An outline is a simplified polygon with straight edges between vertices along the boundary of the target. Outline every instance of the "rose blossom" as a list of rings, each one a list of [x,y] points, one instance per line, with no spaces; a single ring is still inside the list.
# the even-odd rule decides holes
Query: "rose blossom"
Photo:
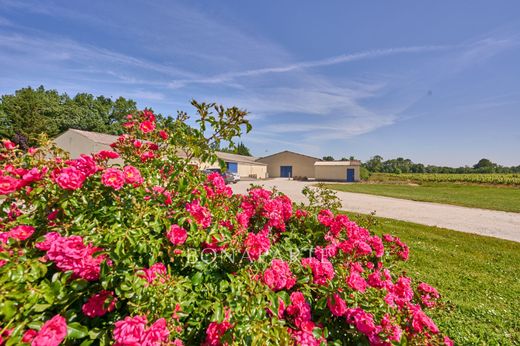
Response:
[[[86,303],[82,306],[82,310],[85,315],[92,318],[96,317],[100,317],[104,315],[108,312],[110,312],[114,310],[117,299],[114,297],[114,293],[110,291],[103,290],[98,293],[90,297]],[[108,307],[106,304],[108,299],[109,301]]]
[[[263,276],[263,280],[266,285],[274,291],[278,291],[284,289],[291,289],[296,282],[296,278],[291,272],[288,264],[282,260],[277,259],[273,259],[270,268],[266,269]]]
[[[56,315],[51,319],[46,322],[42,327],[36,336],[32,341],[31,346],[56,346],[60,344],[65,338],[67,334],[67,326],[65,318],[60,315]]]
[[[13,227],[8,233],[9,238],[14,238],[18,240],[22,241],[27,239],[34,233],[35,229],[33,226],[23,225]]]
[[[313,283],[320,285],[326,285],[328,281],[333,279],[335,275],[334,269],[331,262],[327,259],[323,258],[319,260],[313,257],[309,258],[302,258],[301,262],[304,268],[311,268],[313,275]]]
[[[143,183],[143,179],[139,170],[136,168],[132,166],[126,166],[123,168],[123,172],[125,177],[125,182],[137,186]]]
[[[155,128],[155,123],[152,121],[147,120],[140,123],[139,129],[144,133],[147,133],[152,132]]]
[[[3,140],[3,143],[6,149],[11,150],[12,150],[16,148],[16,144],[13,142],[9,140]]]
[[[180,245],[184,243],[186,241],[187,237],[187,231],[183,228],[177,225],[172,225],[167,233],[167,236],[171,243],[175,245]]]
[[[164,140],[168,139],[169,136],[167,132],[163,130],[160,130],[159,132],[159,136]]]
[[[205,207],[201,205],[199,200],[194,200],[193,202],[189,203],[186,204],[186,209],[191,215],[195,220],[198,225],[204,228],[207,228],[211,223],[211,214],[209,210]]]
[[[38,332],[38,331],[31,329],[29,329],[23,334],[22,339],[21,341],[25,343],[29,343],[37,336]]]
[[[103,159],[116,159],[120,157],[121,156],[117,153],[113,151],[102,150],[96,154],[96,157]]]
[[[116,190],[118,190],[122,188],[125,182],[125,174],[120,169],[114,168],[110,168],[106,169],[101,178],[103,185],[114,188]]]
[[[115,342],[114,346],[134,346],[141,345],[142,339],[143,339],[147,322],[146,316],[138,316],[132,317],[128,316],[123,320],[115,322],[114,334],[114,338]]]
[[[16,191],[20,184],[19,180],[7,175],[0,175],[0,195],[6,195],[12,193]]]
[[[329,297],[327,301],[327,304],[330,310],[333,315],[339,317],[343,316],[346,312],[347,310],[347,306],[346,302],[342,299],[340,295],[336,293],[334,293],[332,299]]]
[[[261,255],[269,250],[270,246],[270,242],[266,232],[262,231],[257,234],[249,233],[245,241],[245,245],[246,251],[250,260],[253,261],[257,260]]]
[[[83,183],[86,178],[85,174],[77,168],[73,166],[69,166],[53,172],[54,181],[63,189],[70,190],[76,190],[82,187]]]
[[[164,342],[168,341],[169,331],[167,328],[167,324],[165,318],[160,318],[149,327],[145,332],[142,342],[142,346],[156,346],[163,345]]]

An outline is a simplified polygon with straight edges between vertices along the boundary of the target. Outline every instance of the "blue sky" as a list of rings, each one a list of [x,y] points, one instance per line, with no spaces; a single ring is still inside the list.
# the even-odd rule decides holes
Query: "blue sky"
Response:
[[[418,162],[458,166],[473,164],[484,156],[504,165],[520,165],[520,1],[325,1],[131,1],[44,1],[0,0],[0,94],[12,93],[20,87],[42,85],[69,93],[84,92],[115,97],[122,96],[136,99],[140,107],[150,107],[164,114],[174,114],[180,109],[190,111],[189,100],[210,101],[247,108],[254,130],[243,139],[257,157],[288,149],[316,156],[331,155],[337,158],[353,155],[363,161],[378,153],[385,158],[406,157]]]

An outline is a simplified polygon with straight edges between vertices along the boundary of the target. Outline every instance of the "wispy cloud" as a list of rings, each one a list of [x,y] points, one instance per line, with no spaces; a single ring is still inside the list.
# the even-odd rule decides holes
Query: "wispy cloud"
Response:
[[[328,66],[345,63],[368,59],[372,59],[392,55],[409,53],[421,53],[438,51],[450,48],[450,46],[434,45],[429,46],[420,46],[402,47],[370,50],[348,54],[344,54],[317,60],[297,62],[281,66],[268,67],[228,73],[220,74],[205,78],[176,80],[171,82],[170,85],[173,88],[181,87],[191,83],[208,84],[216,84],[225,82],[242,77],[253,77],[268,74],[285,73],[300,70]]]

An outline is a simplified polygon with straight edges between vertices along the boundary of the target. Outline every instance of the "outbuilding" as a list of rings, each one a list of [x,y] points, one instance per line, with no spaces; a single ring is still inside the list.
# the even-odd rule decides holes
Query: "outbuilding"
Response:
[[[360,180],[360,170],[361,162],[358,160],[351,160],[347,161],[321,161],[315,162],[314,166],[315,170],[315,176],[316,180],[325,181],[338,181],[355,182]]]
[[[256,162],[257,158],[255,157],[235,154],[223,152],[217,152],[218,158],[224,161],[226,165],[227,170],[234,173],[238,173],[242,178],[246,177],[258,179],[263,179],[267,178],[267,164],[260,162]]]
[[[321,159],[298,153],[289,151],[283,151],[259,159],[256,161],[267,164],[267,171],[270,178],[277,177],[285,177],[289,178],[293,177],[308,178],[314,178],[315,174],[314,163],[321,161]]]
[[[113,150],[109,145],[117,141],[118,136],[74,129],[69,129],[54,139],[57,146],[70,153],[71,158],[76,158],[83,154],[89,154],[98,152],[102,150]],[[226,166],[229,171],[237,173],[242,177],[248,177],[260,179],[265,179],[267,176],[267,166],[265,163],[257,162],[255,157],[251,157],[221,152],[217,152],[217,156],[225,162]],[[202,167],[208,167],[219,166],[201,164]],[[119,163],[122,162],[118,159]]]

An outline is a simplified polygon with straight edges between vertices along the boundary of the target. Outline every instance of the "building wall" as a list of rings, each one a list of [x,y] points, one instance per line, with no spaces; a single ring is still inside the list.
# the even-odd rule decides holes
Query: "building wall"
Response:
[[[360,165],[354,165],[350,166],[342,165],[333,166],[329,165],[324,166],[316,165],[315,168],[315,176],[316,180],[342,181],[346,181],[347,168],[354,168],[354,177],[355,181],[360,181]]]
[[[263,179],[267,178],[267,166],[263,165],[247,164],[249,163],[238,162],[238,174],[242,177],[247,177],[256,176],[257,179]],[[212,164],[204,163],[201,164],[197,162],[193,162],[199,165],[200,169],[216,168],[220,168],[219,164],[217,163]]]
[[[76,132],[71,131],[67,131],[62,134],[54,139],[55,144],[62,149],[70,153],[70,157],[73,159],[78,158],[82,154],[89,154],[96,153],[102,150],[114,151],[110,146],[105,144],[97,143],[82,135]],[[122,164],[124,162],[120,159],[115,159],[110,162]]]
[[[259,179],[263,179],[267,178],[267,166],[263,165],[255,165],[244,163],[239,162],[238,165],[238,172],[241,177],[251,177]]]
[[[267,157],[259,159],[256,161],[268,164],[267,171],[270,178],[276,177],[280,177],[280,166],[292,166],[292,176],[294,177],[298,176],[302,177],[315,178],[314,168],[314,164],[317,160],[317,159],[289,152],[282,152],[277,154]]]

